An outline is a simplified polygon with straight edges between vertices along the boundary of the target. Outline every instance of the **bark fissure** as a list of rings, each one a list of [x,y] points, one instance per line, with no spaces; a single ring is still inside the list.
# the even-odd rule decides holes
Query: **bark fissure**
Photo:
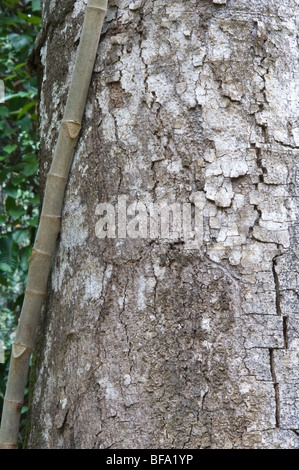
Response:
[[[277,259],[278,258],[274,257],[272,263],[272,270],[274,279],[275,291],[275,299],[276,311],[277,315],[281,316],[282,315],[281,306],[280,294],[279,279],[276,269],[277,263]]]
[[[280,395],[279,384],[277,381],[276,373],[275,370],[275,366],[274,349],[270,348],[269,350],[270,362],[270,369],[274,388],[275,398],[275,403],[276,407],[275,412],[275,416],[276,428],[280,428]]]
[[[283,315],[283,327],[284,345],[285,349],[288,349],[289,345],[289,339],[288,324],[288,320],[289,320],[288,316]]]

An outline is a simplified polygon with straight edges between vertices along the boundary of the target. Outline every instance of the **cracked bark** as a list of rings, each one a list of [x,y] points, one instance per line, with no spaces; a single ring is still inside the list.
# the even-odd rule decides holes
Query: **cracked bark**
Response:
[[[26,446],[35,448],[298,448],[298,442],[298,243],[298,129],[295,100],[298,53],[295,2],[229,0],[150,1],[110,0],[80,139],[65,197],[61,235],[48,291],[31,378],[31,403]],[[187,250],[181,240],[174,242],[152,239],[98,239],[95,235],[96,207],[101,201],[116,204],[118,195],[128,195],[128,202],[191,202],[194,191],[203,194],[203,243],[200,250]],[[56,125],[62,112],[82,18],[83,2],[52,1],[44,3],[44,35],[40,49],[43,74],[41,93],[41,175],[48,169],[56,136]]]
[[[275,369],[274,349],[270,348],[269,350],[270,360],[270,366],[271,374],[273,382],[275,394],[275,402],[276,406],[275,413],[276,428],[280,428],[280,399],[279,388],[279,384],[277,381]]]

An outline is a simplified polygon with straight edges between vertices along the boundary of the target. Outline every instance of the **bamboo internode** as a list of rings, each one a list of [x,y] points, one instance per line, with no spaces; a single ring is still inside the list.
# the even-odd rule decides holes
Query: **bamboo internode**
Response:
[[[24,301],[15,340],[12,351],[9,374],[2,415],[0,434],[0,449],[7,449],[17,448],[18,433],[23,400],[31,353],[34,347],[36,329],[40,318],[40,314],[46,295],[46,287],[57,238],[60,228],[61,213],[66,184],[79,134],[98,45],[104,19],[107,9],[108,0],[89,0],[86,9],[81,37],[67,101],[56,147],[50,170],[47,177],[44,199],[37,235],[29,262],[29,269]]]

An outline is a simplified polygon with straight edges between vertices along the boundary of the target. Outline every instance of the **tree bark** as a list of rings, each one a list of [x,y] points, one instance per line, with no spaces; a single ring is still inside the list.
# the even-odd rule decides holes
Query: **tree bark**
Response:
[[[32,367],[30,391],[31,401],[27,435],[27,448],[299,448],[298,407],[298,233],[297,217],[299,210],[296,183],[298,173],[299,123],[296,119],[296,94],[298,90],[298,50],[295,0],[237,0],[174,0],[110,0],[78,145],[64,202],[61,236],[58,245]],[[49,168],[65,103],[82,21],[85,1],[51,1],[43,3],[43,46],[40,51],[43,70],[40,107],[41,148],[41,181]],[[129,203],[195,203],[194,195],[200,195],[203,238],[197,249],[189,248],[183,240],[119,237],[102,239],[97,236],[98,203],[110,203],[115,208],[122,194]]]

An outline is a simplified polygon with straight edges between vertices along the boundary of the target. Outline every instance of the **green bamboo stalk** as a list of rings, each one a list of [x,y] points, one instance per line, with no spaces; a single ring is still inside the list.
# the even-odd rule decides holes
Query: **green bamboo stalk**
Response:
[[[15,340],[13,344],[8,381],[4,401],[0,433],[0,449],[10,449],[17,448],[17,442],[21,412],[23,404],[24,390],[28,373],[30,357],[34,346],[36,329],[39,321],[41,309],[46,296],[46,287],[57,238],[60,229],[61,213],[66,184],[79,134],[95,59],[103,22],[107,9],[108,0],[88,0],[81,37],[65,110],[53,159],[47,178],[43,205],[36,239],[29,262],[28,278],[23,305]]]

